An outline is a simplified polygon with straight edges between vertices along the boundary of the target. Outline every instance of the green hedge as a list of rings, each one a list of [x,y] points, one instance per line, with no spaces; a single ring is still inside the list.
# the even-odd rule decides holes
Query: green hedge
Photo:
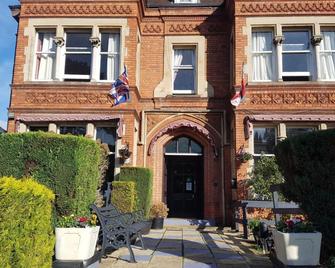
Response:
[[[153,183],[152,174],[151,170],[147,168],[137,167],[122,167],[119,177],[120,181],[134,181],[136,184],[137,199],[136,210],[143,210],[145,215],[148,216],[150,210],[152,198],[152,188]]]
[[[136,188],[135,190],[136,185],[135,182],[117,181],[112,182],[112,184],[113,189],[111,196],[112,202],[120,211],[125,213],[127,212],[131,212],[135,211],[136,205]]]
[[[18,134],[8,134],[0,136],[0,176],[13,176],[19,178],[30,176],[54,191],[56,198],[55,206],[58,215],[85,213],[88,209],[89,205],[95,201],[97,188],[99,183],[99,175],[100,149],[98,144],[88,138],[69,135],[61,135],[49,133],[37,132],[29,132]]]
[[[54,242],[53,228],[51,224],[52,206],[52,202],[54,199],[54,194],[46,187],[36,182],[32,179],[17,180],[11,177],[3,177],[0,180],[0,241],[1,248],[0,253],[0,267],[19,267],[17,268],[29,267],[36,268],[43,267],[47,268],[51,267],[53,254]]]
[[[335,199],[334,195],[335,191],[335,130],[328,130],[315,132],[287,139],[277,145],[275,152],[278,164],[282,170],[285,178],[285,182],[282,188],[284,195],[289,199],[299,203],[301,207],[305,212],[310,220],[322,234],[323,250],[323,257],[326,258],[331,255],[335,255]]]

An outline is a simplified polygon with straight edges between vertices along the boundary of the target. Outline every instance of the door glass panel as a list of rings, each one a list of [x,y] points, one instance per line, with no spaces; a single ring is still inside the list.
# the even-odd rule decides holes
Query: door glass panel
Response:
[[[165,152],[168,153],[177,153],[177,140],[172,140],[166,147],[166,148]]]
[[[183,137],[178,140],[178,152],[181,153],[189,153],[189,139],[185,137]]]
[[[200,145],[192,140],[191,141],[191,153],[202,153],[202,149]]]

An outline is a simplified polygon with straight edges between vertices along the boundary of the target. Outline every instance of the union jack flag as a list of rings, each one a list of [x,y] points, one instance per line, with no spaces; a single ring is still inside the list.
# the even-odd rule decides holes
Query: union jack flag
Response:
[[[129,89],[129,83],[128,79],[127,70],[126,66],[124,66],[124,70],[123,72],[116,81],[112,83],[112,87],[109,93],[114,100],[114,105],[112,106],[115,106],[121,103],[127,102],[130,98]]]

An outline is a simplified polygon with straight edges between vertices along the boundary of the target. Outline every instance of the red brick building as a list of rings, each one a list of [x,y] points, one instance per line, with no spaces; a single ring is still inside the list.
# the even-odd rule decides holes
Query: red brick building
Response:
[[[21,7],[12,7],[13,14],[19,23],[8,127],[8,132],[41,130],[86,135],[110,144],[112,176],[117,176],[121,164],[151,167],[154,174],[153,200],[167,202],[171,216],[213,219],[229,225],[231,218],[231,205],[234,199],[245,198],[247,193],[243,183],[253,162],[242,164],[236,160],[236,152],[243,148],[257,157],[260,153],[273,154],[273,147],[278,140],[301,132],[332,127],[335,117],[335,93],[333,89],[335,76],[333,56],[335,52],[335,1],[305,1],[298,4],[294,1],[152,0],[99,0],[64,0],[60,1],[40,0],[21,0]],[[131,101],[112,107],[113,101],[108,95],[111,83],[121,72],[124,64],[128,67]],[[229,102],[231,95],[240,88],[242,70],[248,78],[247,97],[235,110]],[[123,163],[119,150],[127,146],[131,152],[130,158]]]

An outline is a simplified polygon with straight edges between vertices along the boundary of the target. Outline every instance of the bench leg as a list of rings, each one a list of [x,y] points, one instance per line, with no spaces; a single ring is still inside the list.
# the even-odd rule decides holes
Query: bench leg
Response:
[[[132,263],[136,263],[135,257],[133,251],[131,247],[131,245],[130,241],[129,236],[126,238],[126,242],[128,250],[130,254],[130,262]]]
[[[146,250],[143,239],[142,235],[139,231],[137,234],[137,236],[139,239],[141,243],[141,246],[143,250]]]

